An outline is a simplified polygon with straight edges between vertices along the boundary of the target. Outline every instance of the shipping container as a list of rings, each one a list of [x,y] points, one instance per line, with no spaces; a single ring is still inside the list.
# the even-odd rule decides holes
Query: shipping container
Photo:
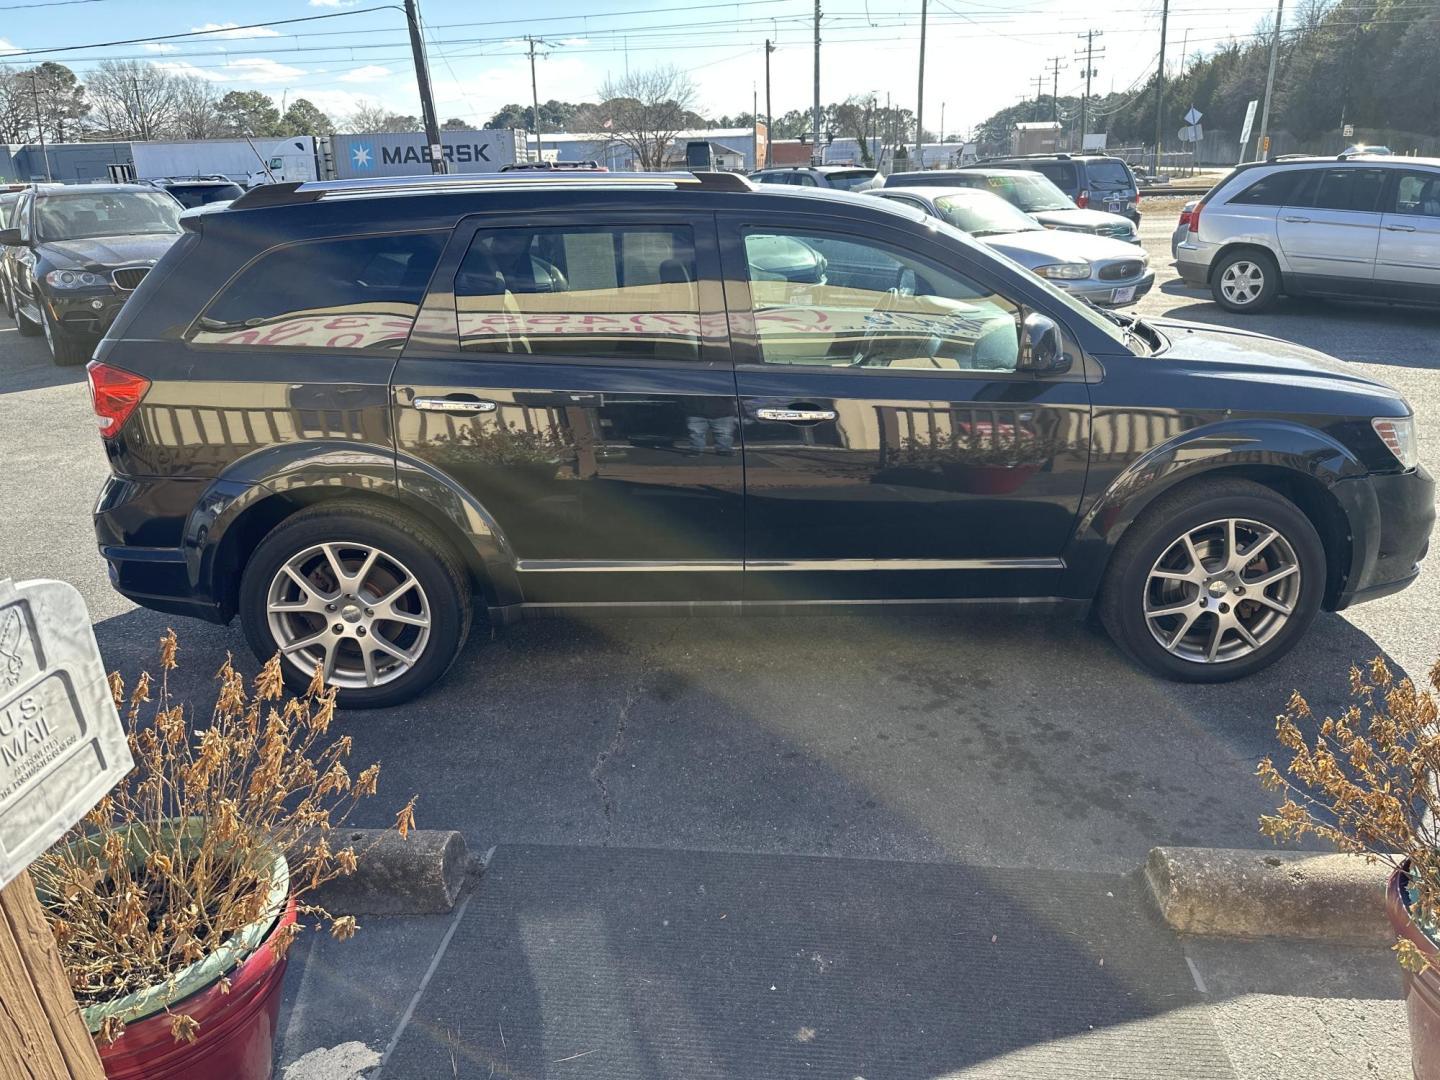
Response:
[[[331,179],[351,179],[375,176],[396,176],[430,174],[432,153],[423,133],[374,133],[334,135],[320,139],[319,159],[322,176]],[[503,166],[526,160],[524,133],[509,129],[441,131],[443,155],[451,173],[498,172]]]

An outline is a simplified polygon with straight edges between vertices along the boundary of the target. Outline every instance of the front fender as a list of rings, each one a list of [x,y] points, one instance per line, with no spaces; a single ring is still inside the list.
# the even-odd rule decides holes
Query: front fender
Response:
[[[353,496],[397,506],[432,524],[450,540],[500,603],[518,594],[512,550],[492,517],[474,498],[438,473],[410,460],[398,463],[389,447],[335,441],[275,445],[239,460],[208,485],[186,521],[182,543],[190,579],[199,591],[216,599],[226,619],[233,613],[239,574],[250,551],[269,529],[297,509],[326,499]]]
[[[1109,558],[1125,531],[1155,500],[1181,484],[1199,477],[1229,472],[1268,475],[1284,474],[1316,484],[1335,497],[1341,482],[1368,474],[1366,468],[1348,448],[1320,430],[1289,421],[1230,419],[1181,432],[1130,461],[1093,496],[1087,494],[1065,557],[1074,590],[1070,595],[1094,596]],[[1336,498],[1335,503],[1354,528],[1352,500]],[[1363,554],[1364,536],[1353,536],[1356,558]]]

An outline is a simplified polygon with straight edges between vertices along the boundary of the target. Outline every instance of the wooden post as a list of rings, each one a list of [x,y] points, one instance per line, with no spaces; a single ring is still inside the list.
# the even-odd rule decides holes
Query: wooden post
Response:
[[[23,872],[0,891],[0,1035],[0,1080],[103,1080],[104,1074],[98,1053],[82,1019],[29,874]]]

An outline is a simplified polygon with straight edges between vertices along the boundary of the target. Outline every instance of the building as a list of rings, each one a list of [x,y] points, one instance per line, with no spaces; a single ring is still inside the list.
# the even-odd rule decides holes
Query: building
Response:
[[[1061,150],[1060,143],[1061,125],[1057,122],[1016,122],[1011,134],[1011,153],[1015,155],[1042,154],[1053,153]]]

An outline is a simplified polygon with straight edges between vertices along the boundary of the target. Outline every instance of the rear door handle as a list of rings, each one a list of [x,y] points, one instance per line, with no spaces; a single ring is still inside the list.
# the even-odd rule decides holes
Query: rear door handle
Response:
[[[1283,221],[1290,223],[1310,223],[1311,219],[1304,216],[1284,216]]]
[[[498,407],[496,402],[472,397],[421,397],[415,399],[412,403],[417,410],[457,414],[469,414],[495,412]]]
[[[1389,231],[1404,232],[1412,232],[1416,231],[1416,227],[1412,225],[1396,224],[1387,224],[1383,227]]]
[[[799,423],[812,423],[836,420],[837,414],[834,410],[789,408],[761,408],[756,410],[756,414],[759,419],[776,422]]]

